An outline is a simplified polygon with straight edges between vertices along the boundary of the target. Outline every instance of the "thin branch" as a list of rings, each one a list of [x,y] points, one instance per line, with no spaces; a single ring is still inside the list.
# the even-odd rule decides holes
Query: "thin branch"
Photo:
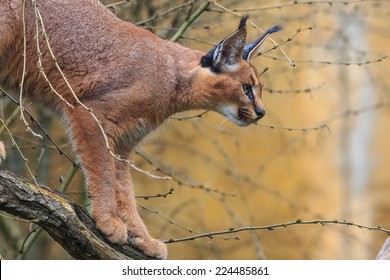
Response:
[[[42,53],[40,48],[39,39],[39,16],[38,11],[37,4],[35,0],[32,0],[34,8],[35,15],[36,35],[36,43],[38,59],[38,66],[40,73],[53,92],[64,102],[65,102],[68,107],[73,109],[75,107],[66,100],[64,98],[61,94],[58,93],[50,81],[45,73],[43,64],[42,59]],[[43,35],[45,38],[45,34],[43,28],[42,31]]]
[[[70,184],[74,177],[78,168],[74,165],[72,165],[66,176],[62,181],[60,186],[59,189],[60,192],[65,193],[70,185]]]
[[[122,0],[124,1],[120,1],[113,3],[105,5],[108,8],[110,8],[125,4],[129,2],[135,2],[135,0]]]
[[[221,191],[217,188],[211,188],[202,183],[194,182],[192,182],[188,179],[183,178],[180,176],[172,172],[169,167],[160,162],[157,165],[156,160],[155,160],[149,155],[147,154],[143,151],[138,148],[135,148],[135,151],[137,155],[138,155],[148,162],[150,165],[155,166],[156,170],[165,174],[171,178],[171,180],[175,181],[177,184],[186,186],[191,188],[196,189],[202,190],[208,193],[216,194],[220,196],[226,196],[235,197],[236,195],[237,194],[231,193],[226,193]]]
[[[49,142],[53,144],[58,151],[60,155],[64,155],[68,160],[72,162],[73,165],[79,167],[75,160],[74,160],[58,146],[46,131],[36,118],[25,108],[24,107],[24,112],[29,116],[32,121],[32,122],[36,123],[41,131],[49,141]],[[5,95],[14,103],[19,106],[20,106],[20,103],[9,94],[6,92],[0,87],[0,91]]]
[[[210,111],[207,110],[207,111],[202,112],[198,114],[190,116],[182,116],[184,117],[178,116],[171,116],[170,119],[174,119],[180,121],[192,119],[199,118],[201,118]]]
[[[319,64],[334,65],[353,66],[353,65],[358,66],[383,62],[384,60],[388,59],[388,58],[387,54],[373,60],[357,61],[335,61],[315,60],[293,60],[298,63],[313,64]],[[272,56],[264,55],[261,57],[266,57],[275,60],[281,60],[281,61],[285,60],[284,58]]]
[[[241,17],[242,17],[242,14],[240,14],[229,9],[218,3],[214,0],[210,0],[214,5],[227,12],[236,16]],[[285,51],[280,47],[277,48],[281,51],[285,58],[289,63],[291,67],[295,67],[295,63],[291,60]],[[264,30],[263,30],[256,25],[253,21],[249,20],[247,21],[254,27],[262,32],[264,32]],[[268,38],[276,47],[278,45],[271,37],[270,35]]]
[[[348,109],[330,118],[326,121],[325,120],[324,124],[329,124],[334,121],[345,118],[358,116],[361,114],[375,110],[377,110],[385,108],[390,107],[390,102],[379,102],[374,104],[365,106],[355,109]]]
[[[140,173],[146,175],[151,178],[153,179],[160,180],[170,180],[172,179],[171,176],[160,176],[156,175],[149,171],[145,170],[142,169],[138,167],[132,162],[127,160],[121,159],[122,160],[126,161],[130,166],[131,168]]]
[[[153,16],[149,18],[136,23],[134,24],[138,26],[140,25],[143,25],[147,23],[155,21],[177,10],[179,10],[189,5],[193,5],[193,1],[189,1],[187,2],[172,8],[164,12],[158,14],[154,14]]]
[[[33,181],[39,192],[48,204],[51,206],[51,203],[43,193],[39,187],[37,180],[32,171],[29,165],[28,160],[24,155],[20,148],[16,142],[13,136],[4,120],[1,117],[0,120],[3,124],[8,133],[10,138],[11,138],[12,144],[16,148],[24,163],[27,169],[28,173]],[[57,211],[55,208],[54,211]]]
[[[21,118],[26,128],[26,131],[30,132],[32,135],[41,139],[43,139],[41,135],[34,132],[31,128],[26,120],[24,115],[23,96],[23,91],[25,90],[24,86],[24,82],[26,78],[27,53],[27,45],[26,24],[26,11],[25,13],[26,5],[26,0],[23,0],[22,5],[22,17],[23,39],[23,66],[19,95],[19,99]]]
[[[20,249],[16,257],[18,259],[24,259],[34,243],[41,234],[43,232],[43,228],[38,226],[38,227],[31,231],[30,232],[24,240]]]
[[[16,107],[14,110],[8,117],[5,121],[5,123],[6,125],[1,126],[0,129],[0,135],[2,135],[6,129],[7,125],[9,127],[17,118],[19,111],[20,111],[19,107]],[[1,87],[0,89],[1,91]]]
[[[227,212],[236,222],[240,227],[244,227],[244,223],[241,218],[232,208],[224,198],[223,199],[222,197],[221,202]],[[260,239],[255,231],[251,231],[251,236],[252,240],[255,245],[257,253],[259,259],[264,260],[266,259],[263,247],[260,241]],[[236,239],[239,239],[238,235],[237,237],[236,235]]]
[[[323,82],[321,85],[310,87],[305,88],[301,89],[279,89],[274,89],[265,87],[263,90],[268,92],[271,94],[299,94],[303,93],[312,94],[313,92],[318,90],[322,88],[324,84]]]
[[[175,42],[177,42],[180,38],[194,21],[207,9],[210,3],[210,1],[208,0],[204,0],[196,11],[183,23],[175,34],[171,37],[170,41]]]
[[[269,124],[257,123],[252,124],[254,125],[271,129],[277,129],[291,131],[300,131],[304,132],[326,130],[330,133],[330,124],[335,121],[341,119],[349,117],[355,117],[367,112],[371,111],[385,108],[390,106],[390,102],[379,102],[374,104],[365,106],[355,109],[349,109],[339,113],[333,116],[317,125],[305,127],[298,127],[282,126]]]
[[[205,233],[177,239],[171,239],[164,242],[167,243],[174,243],[181,242],[203,238],[214,238],[215,236],[235,233],[239,232],[259,230],[273,230],[279,228],[285,228],[296,225],[320,225],[324,226],[327,224],[333,224],[354,227],[361,229],[366,229],[372,231],[377,231],[387,233],[385,234],[390,235],[390,229],[386,229],[382,227],[378,226],[374,227],[356,223],[344,220],[308,220],[306,221],[299,219],[291,222],[263,226],[250,226],[238,228],[231,228],[227,230]]]
[[[190,233],[197,233],[197,232],[177,222],[166,216],[159,211],[143,205],[138,204],[138,207],[142,208],[142,209],[150,212],[156,215],[169,223],[169,224],[174,225]]]
[[[316,126],[308,127],[298,127],[282,126],[259,123],[258,123],[253,124],[257,126],[266,127],[272,129],[277,129],[291,131],[300,131],[304,132],[311,131],[318,131],[324,129],[326,129],[329,133],[330,131],[330,129],[328,125],[326,124],[320,124]]]
[[[155,198],[166,198],[168,196],[173,194],[174,190],[174,188],[169,188],[171,189],[167,192],[162,194],[159,193],[155,195],[137,195],[136,198],[138,198],[142,199],[147,200]]]
[[[303,29],[301,28],[299,28],[297,29],[295,34],[294,34],[290,37],[285,40],[285,41],[280,43],[269,49],[263,52],[258,54],[258,56],[265,54],[272,51],[273,50],[279,48],[281,46],[290,42],[297,36],[301,33],[305,31],[309,31],[313,30],[315,26],[313,25]]]
[[[290,2],[282,3],[274,5],[257,7],[253,8],[234,9],[233,11],[236,12],[249,12],[262,11],[274,9],[280,9],[293,6],[300,5],[317,5],[324,4],[329,6],[338,5],[350,5],[362,3],[374,3],[385,2],[388,0],[366,0],[344,1],[329,1],[317,0],[300,1],[296,0]]]
[[[195,234],[200,234],[200,233],[179,223],[164,215],[159,211],[143,205],[138,204],[139,207],[156,215],[168,222],[169,224],[174,225],[190,233]],[[234,237],[215,237],[225,240],[235,239],[238,240],[238,237],[236,236]]]
[[[86,106],[80,101],[69,82],[64,73],[59,65],[50,43],[49,38],[46,32],[44,22],[41,14],[39,9],[38,8],[36,4],[34,7],[35,14],[39,21],[39,22],[41,29],[42,34],[47,47],[49,53],[53,61],[56,68],[60,74],[61,77],[64,82],[71,93],[77,104],[81,106],[86,110],[91,113],[92,116],[94,116],[91,109]],[[100,123],[99,120],[98,123]]]

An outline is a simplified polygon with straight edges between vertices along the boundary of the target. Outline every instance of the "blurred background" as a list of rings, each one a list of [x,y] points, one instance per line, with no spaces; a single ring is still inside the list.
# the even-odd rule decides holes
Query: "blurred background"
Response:
[[[267,230],[252,230],[184,241],[180,239],[201,234],[253,226],[266,226],[294,221],[345,220],[362,225],[390,228],[390,127],[390,59],[390,6],[388,0],[302,1],[267,0],[175,1],[118,1],[101,1],[121,18],[188,47],[207,51],[236,29],[241,15],[249,15],[248,40],[255,40],[270,26],[281,24],[284,28],[264,44],[262,55],[253,62],[261,74],[265,85],[263,97],[267,114],[258,124],[241,129],[214,112],[186,112],[174,116],[138,146],[131,158],[138,167],[158,176],[171,176],[170,180],[157,179],[131,169],[141,214],[152,235],[162,240],[178,241],[168,245],[170,259],[374,259],[387,236],[384,232],[337,224],[301,224]],[[0,98],[0,112],[38,181],[53,188],[64,189],[67,194],[82,205],[89,206],[82,173],[45,137],[41,140],[28,133],[19,118],[19,108],[5,96]],[[70,255],[35,225],[21,221],[5,213],[0,213],[0,254],[6,259],[70,259]],[[61,150],[76,159],[67,140],[65,127],[48,113],[26,105]],[[3,165],[16,173],[29,177],[19,152],[12,143],[8,132],[2,127],[1,138],[5,143],[8,156]],[[207,7],[184,33],[178,33],[181,27],[201,6]],[[31,123],[33,129],[40,131],[35,124]]]

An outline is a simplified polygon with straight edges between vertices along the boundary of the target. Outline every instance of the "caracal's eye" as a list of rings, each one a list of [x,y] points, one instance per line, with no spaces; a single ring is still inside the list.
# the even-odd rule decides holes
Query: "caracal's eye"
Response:
[[[244,83],[242,86],[243,93],[249,98],[252,100],[254,99],[254,95],[252,90],[252,86],[250,84]]]
[[[250,93],[251,89],[252,88],[250,84],[246,84],[246,83],[242,85],[242,89],[244,93],[244,94],[248,95]]]

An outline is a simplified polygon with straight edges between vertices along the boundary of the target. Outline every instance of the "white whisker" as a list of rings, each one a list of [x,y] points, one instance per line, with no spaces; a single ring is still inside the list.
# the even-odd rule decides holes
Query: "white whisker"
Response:
[[[218,133],[221,133],[222,128],[225,123],[229,120],[228,118],[224,118],[224,119],[220,124],[218,128]]]

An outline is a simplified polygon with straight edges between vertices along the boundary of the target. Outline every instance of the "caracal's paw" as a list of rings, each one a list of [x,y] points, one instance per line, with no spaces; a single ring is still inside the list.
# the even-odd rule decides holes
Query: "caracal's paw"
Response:
[[[97,228],[102,232],[111,243],[113,243],[121,245],[125,244],[128,238],[128,234],[127,227],[123,222],[123,221],[118,218],[114,218],[112,217],[108,220],[96,221]]]
[[[168,253],[167,247],[164,243],[149,236],[147,237],[142,237],[132,236],[130,232],[128,240],[129,244],[139,249],[146,255],[154,258],[166,260],[167,259]]]

